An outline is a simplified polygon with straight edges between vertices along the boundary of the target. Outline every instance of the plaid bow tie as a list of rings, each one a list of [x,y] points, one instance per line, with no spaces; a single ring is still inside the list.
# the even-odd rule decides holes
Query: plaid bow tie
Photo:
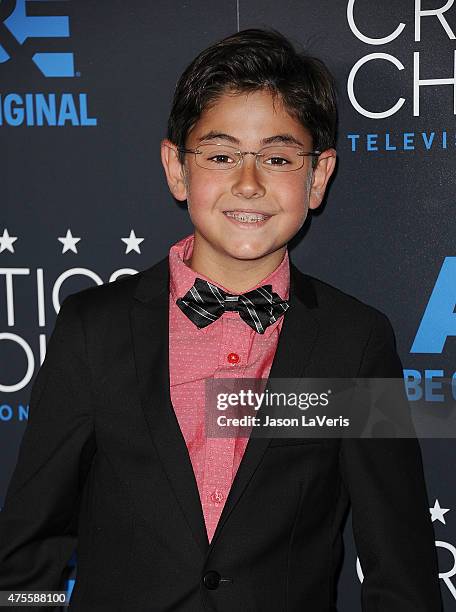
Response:
[[[281,299],[279,295],[272,291],[272,285],[265,285],[241,295],[235,295],[229,294],[205,280],[196,277],[195,283],[187,293],[176,301],[177,305],[192,322],[199,328],[203,328],[214,322],[226,311],[238,311],[242,319],[257,333],[263,334],[268,326],[273,324],[289,307],[288,302]]]

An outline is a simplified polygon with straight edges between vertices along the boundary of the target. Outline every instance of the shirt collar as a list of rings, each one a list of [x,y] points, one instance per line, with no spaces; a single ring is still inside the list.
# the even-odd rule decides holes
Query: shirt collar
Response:
[[[170,292],[173,303],[180,297],[184,296],[193,285],[197,277],[210,282],[224,291],[229,293],[230,291],[218,283],[203,274],[197,273],[188,266],[185,261],[189,260],[193,251],[194,233],[177,242],[169,249]],[[287,300],[289,296],[290,272],[288,249],[286,249],[284,256],[279,266],[257,284],[244,292],[252,290],[262,285],[268,284],[272,284],[272,291],[276,293],[283,299]],[[281,321],[284,317],[280,317],[275,323],[267,327],[264,335],[268,336]],[[201,332],[206,332],[210,326],[198,330]]]

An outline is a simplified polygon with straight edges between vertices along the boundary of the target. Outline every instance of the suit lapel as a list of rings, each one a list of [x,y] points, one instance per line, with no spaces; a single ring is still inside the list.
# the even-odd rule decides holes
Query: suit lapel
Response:
[[[142,273],[137,286],[131,317],[132,332],[137,374],[143,409],[153,441],[185,518],[201,551],[205,554],[211,550],[222,531],[223,527],[257,468],[271,438],[250,438],[210,545],[208,539],[197,485],[187,448],[170,399],[169,380],[169,330],[168,257]],[[311,281],[291,263],[290,268],[290,307],[286,313],[269,378],[298,378],[302,376],[318,334],[318,324],[311,311],[317,305]]]
[[[314,290],[310,282],[294,265],[290,263],[290,307],[286,313],[270,373],[269,379],[280,378],[301,378],[306,365],[309,359],[318,334],[318,324],[311,311],[316,305]],[[259,438],[251,437],[248,443],[231,488],[215,532],[210,544],[211,550],[219,536],[227,519],[233,510],[260,462],[270,442],[270,437]]]
[[[170,399],[169,374],[169,341],[168,334],[169,316],[168,277],[168,257],[144,273],[138,284],[131,314],[132,332],[138,380],[144,414],[155,446],[181,509],[199,547],[204,555],[209,544],[196,481],[186,445]]]

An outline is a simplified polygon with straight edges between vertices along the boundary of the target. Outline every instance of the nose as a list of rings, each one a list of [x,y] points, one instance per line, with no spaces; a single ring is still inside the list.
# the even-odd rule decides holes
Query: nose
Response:
[[[236,196],[241,196],[245,198],[258,198],[265,195],[265,188],[260,175],[260,171],[256,164],[256,158],[255,154],[245,153],[242,165],[234,171],[235,173],[232,188],[232,194]]]

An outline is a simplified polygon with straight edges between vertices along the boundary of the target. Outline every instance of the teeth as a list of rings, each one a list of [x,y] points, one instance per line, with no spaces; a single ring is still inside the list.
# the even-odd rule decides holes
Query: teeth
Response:
[[[250,223],[254,223],[260,221],[267,220],[268,216],[255,213],[248,213],[244,212],[240,213],[237,213],[233,211],[226,211],[225,215],[233,218],[241,222]]]

